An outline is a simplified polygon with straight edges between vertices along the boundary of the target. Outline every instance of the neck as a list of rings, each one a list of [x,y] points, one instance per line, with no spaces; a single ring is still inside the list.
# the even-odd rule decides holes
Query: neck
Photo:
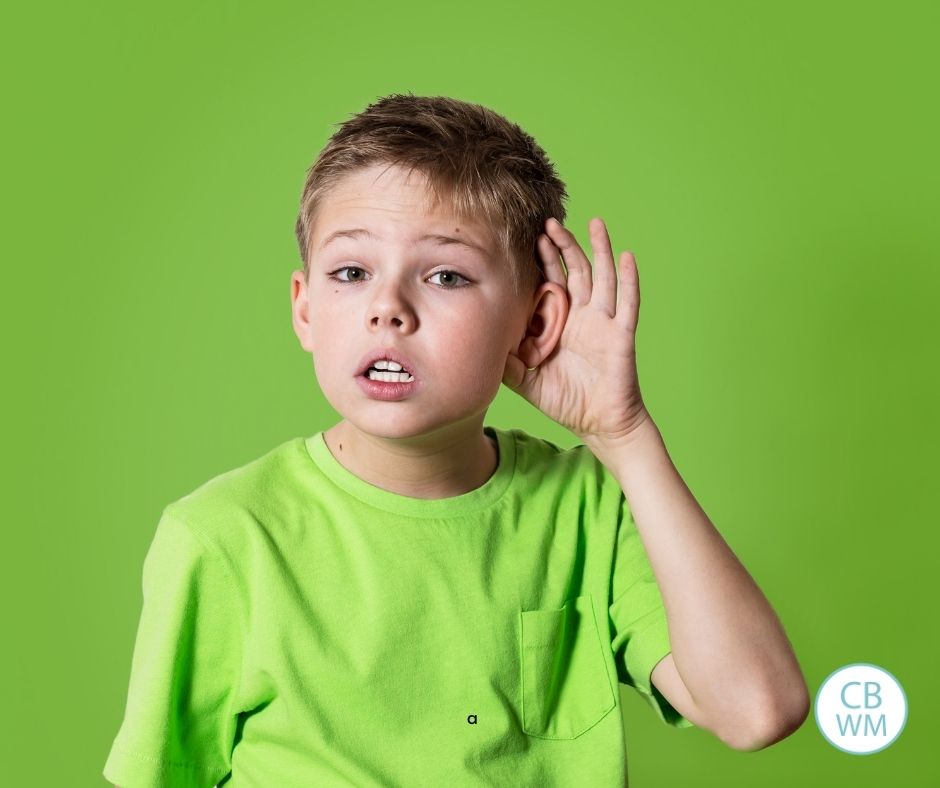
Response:
[[[325,442],[334,458],[350,472],[370,484],[403,496],[426,499],[449,498],[467,493],[483,485],[495,473],[499,458],[497,445],[483,433],[481,414],[472,425],[455,425],[423,435],[404,438],[388,438],[366,433],[344,420],[323,433]]]

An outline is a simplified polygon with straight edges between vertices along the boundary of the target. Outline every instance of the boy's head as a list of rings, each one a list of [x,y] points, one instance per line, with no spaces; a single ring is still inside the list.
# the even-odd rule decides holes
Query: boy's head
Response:
[[[565,289],[543,279],[535,244],[548,216],[564,219],[564,187],[532,138],[488,109],[447,98],[392,96],[371,106],[337,131],[307,175],[296,231],[305,268],[292,274],[293,325],[304,349],[312,353],[320,388],[336,410],[357,429],[370,435],[407,440],[434,435],[443,442],[480,429],[485,411],[498,391],[509,352],[531,365],[550,354],[560,335],[567,312]],[[377,353],[386,351],[408,361],[413,381],[400,390],[384,386],[380,397],[363,366]]]
[[[315,221],[332,189],[353,172],[376,164],[397,165],[425,176],[432,208],[444,207],[457,217],[486,224],[493,237],[493,252],[499,263],[509,268],[514,293],[530,295],[544,280],[535,244],[549,217],[565,222],[567,192],[548,156],[535,140],[517,125],[488,108],[447,97],[424,97],[408,94],[386,96],[340,125],[307,173],[295,230],[305,275],[309,275]]]

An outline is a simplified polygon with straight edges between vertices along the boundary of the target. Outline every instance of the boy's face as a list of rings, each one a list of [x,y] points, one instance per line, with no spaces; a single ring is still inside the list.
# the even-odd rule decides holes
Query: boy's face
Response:
[[[292,276],[293,325],[304,349],[312,353],[317,378],[327,400],[346,420],[365,433],[388,438],[418,437],[440,430],[437,437],[481,430],[484,413],[496,395],[504,374],[507,355],[519,347],[535,302],[535,295],[514,296],[507,264],[496,258],[493,238],[485,225],[458,219],[445,209],[428,212],[424,175],[383,164],[355,171],[331,190],[316,219],[310,243],[309,281],[304,282],[302,270]],[[373,351],[394,348],[412,363],[415,382],[393,400],[376,397],[359,374],[363,358]],[[368,230],[374,237],[330,236],[354,229]],[[457,239],[480,248],[434,239],[421,239],[428,234]]]

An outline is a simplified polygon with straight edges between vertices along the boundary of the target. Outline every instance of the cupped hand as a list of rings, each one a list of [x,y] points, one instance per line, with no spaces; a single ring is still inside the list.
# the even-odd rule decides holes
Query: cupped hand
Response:
[[[502,382],[586,442],[591,440],[614,441],[628,437],[641,423],[650,418],[641,396],[637,374],[635,344],[640,300],[638,274],[634,255],[627,250],[620,257],[619,287],[610,240],[603,219],[595,218],[588,223],[595,264],[594,269],[572,233],[554,219],[549,219],[537,245],[547,280],[566,288],[569,304],[568,315],[559,340],[552,352],[532,370],[517,356],[510,354]]]

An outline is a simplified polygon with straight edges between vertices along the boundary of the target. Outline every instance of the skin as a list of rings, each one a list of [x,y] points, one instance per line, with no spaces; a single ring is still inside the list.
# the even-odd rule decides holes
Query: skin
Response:
[[[291,274],[292,325],[303,349],[311,354],[320,390],[343,419],[323,434],[329,450],[344,467],[371,484],[402,495],[428,499],[456,496],[478,488],[497,468],[497,448],[483,433],[484,417],[512,363],[539,364],[558,343],[568,310],[564,286],[546,282],[530,295],[514,296],[507,263],[494,256],[495,242],[486,225],[458,218],[445,208],[430,210],[425,176],[383,164],[357,170],[332,189],[313,225],[308,280],[300,269]],[[369,398],[354,377],[363,354],[379,347],[395,347],[415,363],[416,392],[402,401],[387,402]],[[479,253],[456,244],[440,245],[415,240],[427,232],[470,240],[487,250]],[[366,227],[382,240],[341,238],[320,249],[334,230]]]

